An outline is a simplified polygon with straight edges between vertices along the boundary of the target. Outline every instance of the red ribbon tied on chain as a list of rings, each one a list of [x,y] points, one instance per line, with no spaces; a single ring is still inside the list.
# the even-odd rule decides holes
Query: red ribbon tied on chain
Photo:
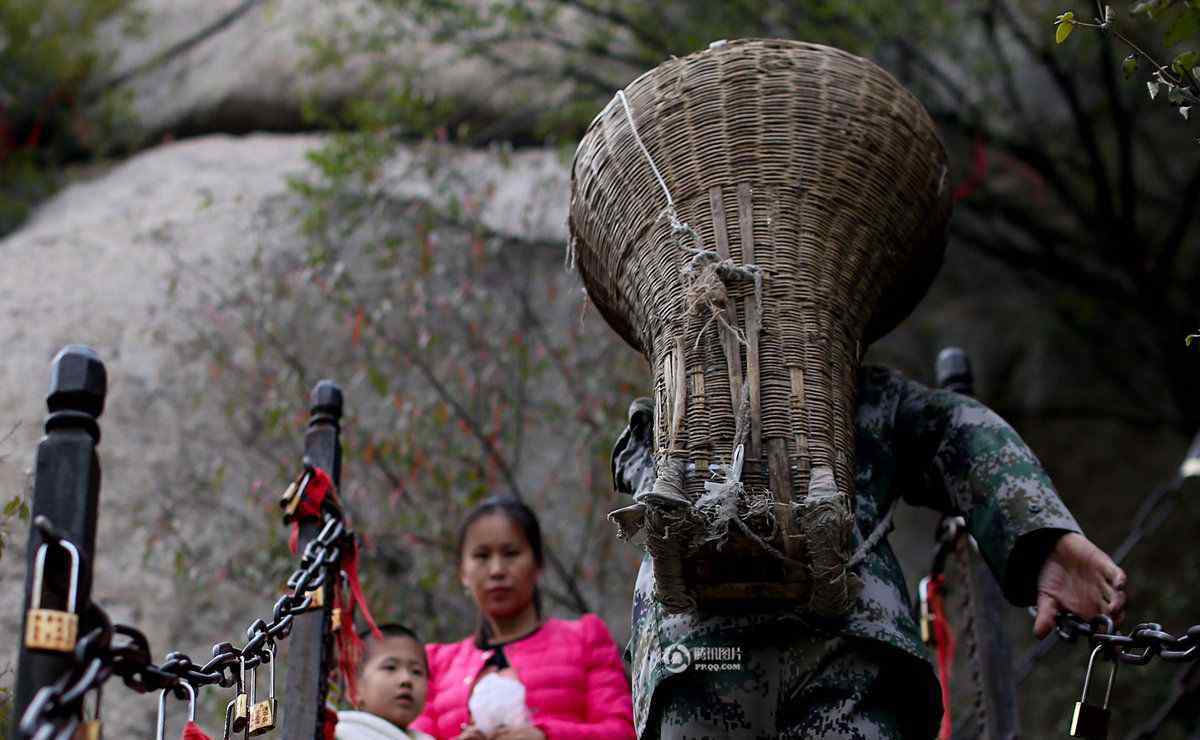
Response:
[[[194,721],[189,721],[182,730],[181,740],[212,740],[209,736],[203,732]]]
[[[348,693],[352,700],[357,700],[357,680],[358,668],[365,650],[364,644],[354,625],[355,610],[361,611],[362,617],[375,639],[383,639],[383,635],[372,616],[362,590],[358,573],[359,547],[357,540],[351,538],[350,545],[342,550],[340,564],[348,588],[348,593],[343,592],[341,581],[335,584],[334,608],[343,610],[341,629],[335,635],[338,654],[338,666]]]
[[[289,539],[289,549],[294,556],[298,554],[299,531],[301,522],[307,520],[320,519],[326,499],[333,492],[331,502],[340,509],[340,503],[337,499],[334,485],[329,475],[322,468],[316,467],[306,471],[307,477],[304,487],[296,492],[299,502],[294,512],[290,516],[292,527]]]
[[[943,709],[942,720],[937,740],[950,740],[952,728],[950,694],[950,675],[956,647],[954,637],[947,621],[942,591],[944,586],[944,574],[938,574],[930,579],[927,588],[928,599],[932,615],[938,673],[941,689]]]
[[[344,575],[350,592],[344,595],[341,579],[336,579],[333,585],[333,608],[342,610],[340,628],[335,636],[338,653],[338,667],[351,697],[356,696],[356,680],[358,665],[364,650],[363,642],[354,627],[354,613],[358,611],[376,639],[384,638],[371,613],[361,588],[359,573],[359,545],[355,537],[349,537],[340,547],[339,569]],[[292,529],[289,538],[289,547],[294,556],[298,553],[300,522],[320,518],[327,500],[337,509],[342,510],[333,481],[323,469],[315,467],[307,471],[308,478],[303,488],[295,494],[300,499],[291,517]]]

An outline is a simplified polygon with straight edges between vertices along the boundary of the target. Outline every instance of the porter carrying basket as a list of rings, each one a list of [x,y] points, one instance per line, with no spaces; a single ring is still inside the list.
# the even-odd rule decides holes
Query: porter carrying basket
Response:
[[[761,599],[784,600],[823,614],[845,613],[856,594],[854,520],[856,375],[864,348],[903,319],[923,295],[942,261],[950,203],[945,152],[926,110],[888,74],[869,61],[829,47],[777,39],[716,43],[708,50],[666,62],[630,83],[593,121],[578,148],[573,165],[570,222],[573,258],[589,296],[612,327],[651,362],[654,380],[654,482],[635,492],[635,504],[610,515],[627,535],[643,527],[653,563],[657,598],[670,612]]]

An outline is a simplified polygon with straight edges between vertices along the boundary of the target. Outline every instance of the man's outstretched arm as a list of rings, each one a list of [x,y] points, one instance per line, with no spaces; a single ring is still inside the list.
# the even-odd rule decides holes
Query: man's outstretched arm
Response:
[[[1104,613],[1120,619],[1125,605],[1125,575],[1104,552],[1088,541],[1054,489],[1039,461],[1015,431],[995,413],[973,399],[948,391],[930,389],[908,380],[895,416],[898,476],[905,498],[912,503],[962,515],[1009,601],[1020,606],[1035,604],[1039,607],[1034,632],[1040,637],[1051,631],[1056,613],[1067,610],[1086,620]]]

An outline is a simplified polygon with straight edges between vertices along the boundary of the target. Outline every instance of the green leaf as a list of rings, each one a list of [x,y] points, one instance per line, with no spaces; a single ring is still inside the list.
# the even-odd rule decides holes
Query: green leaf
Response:
[[[1185,7],[1183,11],[1172,21],[1164,36],[1164,45],[1169,48],[1183,41],[1200,37],[1200,8]]]
[[[1148,81],[1147,83],[1148,93],[1151,100],[1155,100],[1160,88],[1160,83],[1153,81]]]
[[[1186,76],[1188,72],[1200,64],[1200,52],[1196,51],[1190,51],[1179,54],[1172,63],[1172,69],[1181,76]]]
[[[1056,19],[1057,29],[1055,38],[1057,44],[1061,44],[1069,37],[1073,30],[1074,26],[1074,15],[1072,11],[1068,11],[1060,16]]]
[[[3,515],[6,517],[11,517],[17,514],[20,509],[22,502],[21,496],[14,496],[5,506],[3,510]]]
[[[1138,61],[1136,55],[1132,54],[1126,57],[1122,64],[1122,68],[1125,79],[1129,79],[1136,73],[1138,66]]]

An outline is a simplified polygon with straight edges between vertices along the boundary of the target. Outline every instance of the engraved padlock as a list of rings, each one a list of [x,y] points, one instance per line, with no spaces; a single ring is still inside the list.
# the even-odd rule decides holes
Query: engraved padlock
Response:
[[[31,606],[27,613],[26,620],[25,646],[29,649],[63,652],[72,652],[76,646],[78,631],[77,599],[79,572],[79,553],[75,546],[67,540],[58,540],[57,544],[67,551],[70,558],[70,576],[66,611],[41,608],[43,580],[46,555],[51,543],[44,543],[37,549],[31,593]]]
[[[1090,656],[1085,677],[1081,700],[1076,702],[1069,735],[1078,738],[1090,738],[1094,740],[1104,740],[1107,736],[1111,713],[1108,707],[1119,661],[1115,657],[1108,682],[1102,707],[1088,703],[1088,693],[1095,657],[1104,649],[1105,645],[1097,645]]]
[[[73,735],[73,740],[102,740],[101,705],[101,690],[98,685],[95,692],[95,710],[93,719],[83,721]]]
[[[268,732],[276,728],[277,702],[275,695],[275,653],[274,646],[269,644],[265,649],[269,662],[269,691],[268,698],[260,702],[256,700],[256,668],[251,669],[250,690],[250,707],[249,734],[254,737]]]
[[[166,723],[165,714],[166,699],[168,692],[173,689],[161,689],[158,706],[158,714],[156,732],[156,740],[164,740]],[[188,695],[189,711],[189,722],[194,722],[196,715],[196,693],[194,688],[188,681],[184,681],[179,684],[186,690]]]
[[[249,697],[246,691],[246,674],[245,659],[244,655],[239,657],[239,673],[236,685],[237,694],[232,702],[233,711],[230,725],[233,733],[241,733],[247,728],[249,720]]]

